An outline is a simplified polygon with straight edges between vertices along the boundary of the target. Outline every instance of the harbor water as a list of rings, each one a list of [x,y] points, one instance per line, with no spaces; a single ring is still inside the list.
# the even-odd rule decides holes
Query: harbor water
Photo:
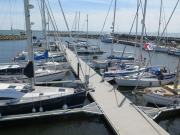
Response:
[[[4,122],[0,123],[0,135],[20,135],[27,134],[25,135],[37,134],[50,135],[48,134],[67,135],[71,134],[76,135],[90,135],[94,134],[101,135],[108,135],[113,133],[101,116],[96,115],[92,114],[82,113],[72,114],[52,117],[48,118],[32,119],[14,121]],[[9,41],[0,41],[0,63],[12,63],[12,57],[15,57],[18,52],[26,51],[27,47],[27,40],[18,40],[14,41],[13,40]],[[151,65],[160,65],[165,66],[168,72],[174,72],[177,66],[179,57],[166,54],[168,53],[155,52],[151,61]],[[175,116],[171,117],[167,117],[160,119],[156,122],[169,133],[172,135],[176,135],[180,134],[180,128],[179,130],[180,120],[180,116]],[[138,106],[149,106],[142,97],[133,95],[132,93],[133,87],[118,87],[119,91],[128,99]],[[98,59],[102,59],[110,55],[111,47],[111,43],[102,43],[101,41],[100,46],[102,50],[108,52],[103,54],[103,56],[99,56]],[[116,42],[113,46],[115,50],[119,51],[123,51],[125,45],[121,44],[116,44]],[[143,50],[142,54],[143,58],[148,59],[145,61],[149,61],[149,56],[153,53]],[[85,55],[86,57],[82,57],[83,60],[89,64],[92,59],[91,55]],[[96,39],[87,39],[91,44],[98,45],[98,40]],[[135,47],[131,46],[127,46],[126,49],[127,52],[134,52]],[[61,37],[65,45],[67,43],[64,41],[69,41],[69,37]],[[137,48],[137,55],[139,55],[139,48]],[[90,103],[87,98],[85,104]],[[117,84],[112,84],[113,86],[117,88]],[[50,41],[54,39],[54,37],[50,37]],[[83,38],[79,40],[87,40]],[[97,69],[97,73],[99,72]],[[129,130],[131,129],[126,129]]]

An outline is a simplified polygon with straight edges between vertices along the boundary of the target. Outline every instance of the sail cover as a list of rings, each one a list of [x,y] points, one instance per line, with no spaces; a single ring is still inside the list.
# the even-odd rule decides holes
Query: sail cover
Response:
[[[34,76],[34,68],[33,70],[34,66],[33,68],[33,62],[31,60],[25,68],[24,71],[24,75],[25,75],[29,78],[35,77]]]

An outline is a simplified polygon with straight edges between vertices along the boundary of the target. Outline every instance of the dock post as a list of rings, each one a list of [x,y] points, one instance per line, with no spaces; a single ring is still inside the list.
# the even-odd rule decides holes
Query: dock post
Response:
[[[104,82],[104,69],[101,69],[102,78],[102,82]]]
[[[78,77],[79,79],[79,63],[77,63],[77,69],[78,71],[77,70]]]
[[[86,74],[85,77],[87,85],[88,83],[89,85],[89,75]]]

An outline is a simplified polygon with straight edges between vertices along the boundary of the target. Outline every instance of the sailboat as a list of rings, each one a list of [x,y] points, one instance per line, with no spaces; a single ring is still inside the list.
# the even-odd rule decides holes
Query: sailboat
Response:
[[[144,69],[143,73],[140,67],[142,67],[141,61],[139,61],[138,72],[135,74],[134,74],[127,76],[123,76],[115,77],[115,79],[118,85],[121,86],[139,86],[144,87],[151,86],[155,87],[165,85],[169,83],[174,81],[175,77],[175,73],[170,73],[168,74],[166,69],[164,67],[164,70],[162,69],[157,68],[157,66],[153,67],[152,66],[144,68]],[[145,24],[145,20],[146,8],[147,0],[145,0],[143,19],[142,28],[141,41],[140,52],[142,52],[143,37]],[[140,57],[141,55],[143,53],[140,53]],[[138,12],[137,13],[138,15]]]
[[[107,53],[105,51],[101,50],[101,48],[97,46],[88,44],[88,14],[87,17],[87,37],[86,46],[84,47],[78,48],[76,49],[77,53],[82,54],[92,54],[99,53],[97,54],[103,53]]]
[[[179,62],[178,64],[176,76],[175,80],[175,84],[173,85],[168,85],[161,87],[155,87],[153,88],[149,87],[145,88],[143,92],[143,96],[146,101],[146,102],[154,104],[167,106],[169,104],[179,104],[180,100],[180,95],[179,97],[180,91],[180,85],[178,85],[179,78],[180,64],[180,59],[179,57]]]
[[[142,49],[147,50],[150,50],[148,49],[147,49],[147,45],[149,45],[150,44],[152,47],[151,51],[153,51],[153,48],[157,48],[154,50],[157,52],[167,52],[169,48],[168,46],[160,46],[160,45],[156,47],[157,41],[156,39],[155,43],[146,43],[146,44],[142,46]],[[160,27],[161,23],[161,18],[162,6],[163,2],[162,4],[162,0],[161,1],[160,10],[159,23],[158,34],[157,38],[159,38]]]
[[[135,65],[135,61],[134,58],[123,57],[124,52],[125,54],[125,49],[126,45],[124,48],[123,52],[122,53],[121,51],[122,55],[121,57],[117,57],[113,56],[113,53],[120,53],[120,52],[113,50],[113,43],[112,41],[111,50],[111,56],[108,58],[113,59],[118,59],[119,61],[118,65],[115,67],[111,67],[107,68],[105,72],[103,71],[105,70],[100,70],[100,75],[103,75],[105,77],[114,77],[125,76],[134,74],[140,72],[142,72],[145,68],[141,66],[140,68],[140,65],[138,66]],[[133,59],[134,61],[132,61],[133,65],[128,65],[130,64],[126,65],[125,63],[121,63],[123,59],[127,60],[129,59]],[[114,16],[114,22],[112,23],[113,25],[113,35],[114,33],[115,20],[116,6],[116,2],[115,0]],[[141,61],[140,59],[140,63],[142,63]]]
[[[48,87],[34,86],[35,81],[34,74],[34,65],[32,45],[32,39],[30,25],[30,14],[29,9],[31,9],[35,6],[29,4],[29,0],[24,0],[24,4],[25,14],[27,36],[28,48],[29,63],[28,64],[24,70],[24,74],[29,77],[29,86],[24,84],[20,84],[2,83],[0,85],[1,89],[0,90],[0,112],[2,116],[27,113],[36,112],[36,110],[39,110],[40,112],[45,111],[57,109],[77,107],[78,106],[82,106],[83,103],[85,99],[86,94],[86,90],[80,87],[76,90],[72,88],[56,87]]]
[[[133,62],[133,65],[135,60],[133,56],[129,56],[129,54],[133,54],[135,52],[126,52],[118,51],[114,50],[113,46],[114,40],[113,38],[114,36],[115,18],[116,10],[116,2],[115,0],[114,15],[112,26],[111,29],[112,27],[112,34],[108,33],[105,34],[103,38],[104,39],[101,39],[102,42],[106,42],[111,43],[111,52],[110,56],[109,56],[105,59],[97,60],[95,59],[91,60],[91,62],[95,68],[105,69],[106,67],[106,71],[107,73],[107,68],[109,67],[113,67],[113,71],[114,73],[114,66],[117,66],[121,59],[124,63],[125,63],[129,65],[130,64],[131,66]],[[114,55],[119,54],[123,54],[121,53],[128,54],[128,56],[124,57],[119,57]],[[106,73],[104,73],[104,74],[106,78]],[[109,70],[110,72],[111,70],[111,69]],[[109,74],[108,72],[107,74]],[[112,72],[110,73],[111,74]],[[114,78],[114,75],[113,76]]]
[[[59,54],[55,53],[57,54],[53,54],[52,52],[52,54],[47,51],[49,50],[47,50],[43,53],[45,54],[41,54],[38,52],[36,52],[34,53],[35,57],[34,55],[34,60],[38,62],[39,61],[45,61],[43,62],[47,61],[52,62],[54,60],[56,62],[57,62],[63,59],[62,53],[59,52]],[[27,57],[28,52],[24,52],[24,50],[22,53],[18,54],[19,55],[15,58],[17,62],[26,62],[28,58]]]

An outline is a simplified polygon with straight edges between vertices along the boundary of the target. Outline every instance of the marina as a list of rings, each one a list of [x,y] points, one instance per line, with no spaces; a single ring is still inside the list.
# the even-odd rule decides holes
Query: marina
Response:
[[[179,55],[180,45],[180,38],[174,30],[174,26],[178,26],[178,22],[174,23],[174,15],[177,19],[177,9],[179,1],[169,3],[161,0],[155,3],[145,0],[138,0],[127,5],[117,0],[112,0],[110,4],[106,1],[77,1],[73,8],[69,8],[65,3],[67,1],[54,1],[42,0],[34,1],[25,0],[18,2],[12,0],[8,1],[2,0],[2,20],[0,24],[0,135],[18,134],[17,135],[25,134],[29,135],[34,134],[96,134],[111,135],[152,134],[173,135],[180,134],[179,126],[180,122],[180,82],[180,59]],[[74,14],[74,10],[82,4],[84,8]],[[154,5],[157,12],[150,10],[150,5]],[[153,17],[149,15],[153,12],[157,14]],[[173,9],[172,11],[167,9],[167,5]],[[72,5],[74,1],[70,1],[68,5]],[[168,12],[168,21],[165,17]],[[120,10],[122,7],[126,7],[126,9]],[[95,9],[99,7],[99,12]],[[159,18],[154,22],[154,18]],[[60,15],[57,10],[61,11]],[[102,15],[106,15],[105,19]],[[93,4],[90,9],[90,4]],[[92,14],[93,9],[95,14]]]

